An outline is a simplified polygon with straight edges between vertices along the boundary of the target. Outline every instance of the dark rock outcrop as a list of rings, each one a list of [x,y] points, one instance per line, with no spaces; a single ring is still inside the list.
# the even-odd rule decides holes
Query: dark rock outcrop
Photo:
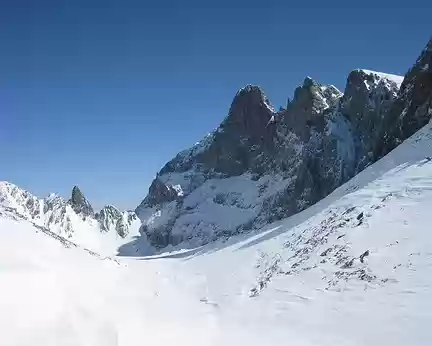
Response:
[[[149,189],[149,193],[145,201],[146,205],[151,207],[162,203],[169,202],[175,200],[178,196],[177,192],[172,186],[168,186],[162,183],[157,177],[152,183]]]
[[[157,176],[172,172],[185,172],[197,164],[203,172],[217,172],[229,176],[242,174],[253,166],[261,154],[273,148],[273,138],[275,133],[274,118],[276,114],[263,91],[258,86],[248,85],[238,91],[232,103],[227,116],[217,129],[195,147],[181,153],[163,167]],[[206,150],[201,150],[203,145]]]
[[[368,73],[363,70],[354,70],[348,77],[347,86],[341,102],[340,112],[348,118],[352,125],[352,130],[355,136],[355,160],[354,175],[362,170],[370,163],[376,161],[379,157],[378,151],[382,144],[382,133],[388,113],[393,103],[397,97],[399,87],[398,83],[391,79],[387,78],[381,78],[377,73]]]
[[[79,214],[83,215],[85,217],[91,216],[92,217],[94,216],[94,212],[92,207],[89,201],[85,198],[83,194],[77,186],[73,186],[71,198],[68,202],[76,213]]]
[[[259,87],[248,85],[237,93],[231,105],[227,118],[223,121],[218,130],[215,134],[213,142],[208,149],[202,155],[202,162],[206,168],[229,176],[242,174],[249,169],[254,169],[257,164],[259,166],[260,156],[273,150],[273,138],[275,131],[275,127],[272,121],[274,119],[275,113],[267,98],[263,92]]]
[[[431,38],[414,65],[407,73],[401,86],[398,97],[392,105],[386,120],[385,128],[380,135],[384,138],[382,149],[379,153],[382,157],[406,139],[412,135],[420,128],[427,124],[432,116],[432,38]]]

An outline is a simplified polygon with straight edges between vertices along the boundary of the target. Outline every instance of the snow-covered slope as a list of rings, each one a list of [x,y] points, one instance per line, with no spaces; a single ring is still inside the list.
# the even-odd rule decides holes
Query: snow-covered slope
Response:
[[[429,326],[432,316],[432,237],[429,231],[429,212],[432,201],[432,125],[429,124],[384,158],[372,165],[317,204],[289,218],[269,225],[259,231],[215,242],[187,252],[169,253],[155,257],[103,259],[70,244],[67,240],[42,230],[7,208],[0,210],[0,345],[41,346],[60,345],[125,346],[134,344],[171,345],[285,345],[324,346],[337,345],[360,346],[405,345],[430,346]]]
[[[90,204],[76,186],[72,192],[72,198],[68,201],[53,193],[45,199],[39,199],[30,193],[11,183],[3,181],[0,185],[0,210],[12,212],[36,224],[47,228],[55,233],[94,251],[105,254],[114,255],[119,247],[139,235],[140,222],[134,212],[129,211],[121,212],[113,206],[105,206],[96,216]]]
[[[365,170],[319,203],[288,219],[269,226],[255,236],[232,245],[213,253],[208,253],[206,248],[200,249],[205,255],[194,257],[183,264],[186,271],[205,272],[200,293],[221,309],[232,308],[232,315],[246,323],[262,321],[263,325],[285,329],[314,345],[429,345],[428,325],[432,318],[432,237],[430,233],[428,212],[432,203],[432,128],[429,124],[387,156]],[[252,302],[237,297],[251,296]],[[221,263],[227,264],[222,270]]]

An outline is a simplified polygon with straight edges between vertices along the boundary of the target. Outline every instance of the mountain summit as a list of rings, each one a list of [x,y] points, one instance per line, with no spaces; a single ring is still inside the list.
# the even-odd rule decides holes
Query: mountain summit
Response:
[[[332,85],[324,85],[309,77],[295,90],[293,100],[277,113],[261,88],[253,85],[248,85],[237,92],[226,117],[218,128],[194,146],[180,153],[163,167],[151,185],[147,196],[135,210],[142,222],[141,232],[147,236],[153,245],[160,248],[181,243],[186,246],[197,246],[216,239],[259,228],[270,222],[287,217],[304,209],[320,200],[375,161],[423,126],[431,116],[429,105],[431,85],[431,41],[405,77],[361,69],[353,70],[348,76],[344,94]]]
[[[81,214],[86,217],[89,216],[94,216],[94,212],[92,207],[89,201],[86,199],[81,191],[78,187],[79,186],[74,186],[72,190],[72,192],[71,199],[68,201],[72,208],[77,214]]]

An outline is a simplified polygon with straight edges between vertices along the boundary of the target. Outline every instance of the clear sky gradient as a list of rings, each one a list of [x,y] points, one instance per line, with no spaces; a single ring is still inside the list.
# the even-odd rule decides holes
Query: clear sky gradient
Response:
[[[158,170],[179,151],[193,144],[218,125],[225,116],[237,89],[249,83],[261,85],[276,108],[283,105],[307,75],[323,83],[333,84],[343,90],[348,72],[355,68],[364,68],[402,75],[412,65],[432,33],[430,1],[278,1],[230,0],[208,1],[81,1],[7,0],[0,3],[0,179],[13,182],[42,197],[53,191],[68,197],[73,185],[79,185],[89,200],[98,208],[109,203],[125,208],[134,208],[146,194],[149,185]]]

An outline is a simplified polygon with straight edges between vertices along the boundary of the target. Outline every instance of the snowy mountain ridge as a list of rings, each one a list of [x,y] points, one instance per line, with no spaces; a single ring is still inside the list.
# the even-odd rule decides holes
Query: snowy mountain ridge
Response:
[[[397,85],[399,89],[403,81],[404,77],[402,76],[374,71],[364,69],[360,69],[357,71],[362,71],[367,74],[370,75],[376,76],[378,81],[382,79],[386,80],[384,81],[389,81],[393,82],[397,84]]]
[[[100,212],[95,214],[90,204],[76,185],[73,189],[71,199],[66,200],[55,194],[50,194],[47,198],[41,199],[11,183],[2,180],[0,184],[0,209],[15,210],[17,214],[40,226],[44,227],[57,234],[92,250],[98,252],[113,254],[117,247],[139,234],[140,223],[135,213],[131,211],[121,212],[112,205],[103,207]]]

